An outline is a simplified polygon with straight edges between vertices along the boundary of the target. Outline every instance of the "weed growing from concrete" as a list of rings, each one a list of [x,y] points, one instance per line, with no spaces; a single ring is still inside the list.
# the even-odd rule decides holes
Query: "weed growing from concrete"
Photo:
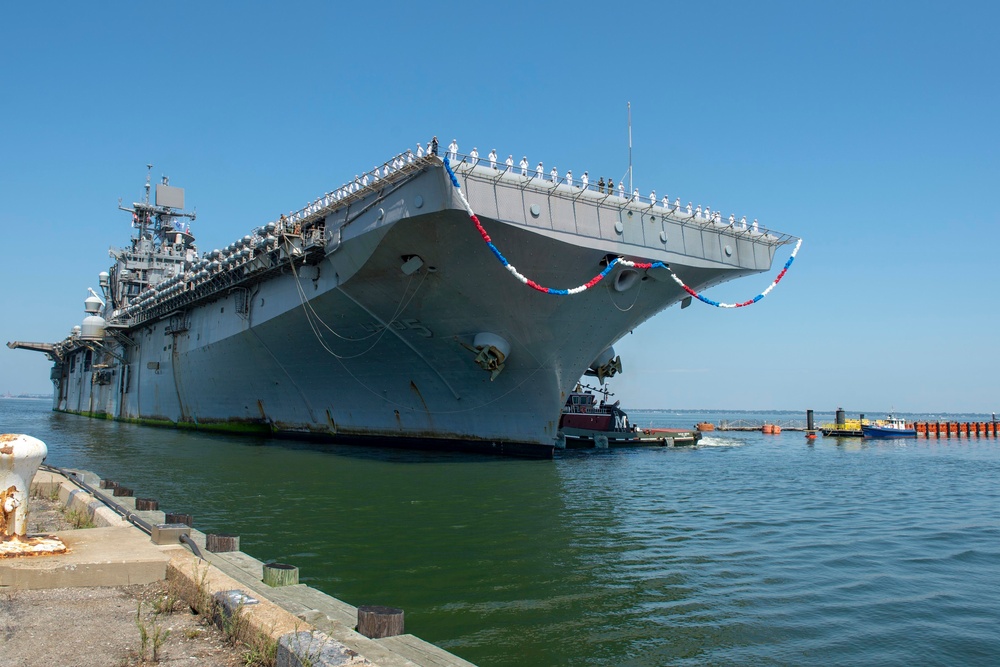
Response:
[[[75,509],[69,510],[64,508],[64,515],[69,523],[76,529],[92,528],[97,526],[86,512]]]
[[[308,633],[309,640],[304,646],[301,636],[306,633],[300,633],[297,625],[294,632],[295,642],[295,650],[291,651],[302,667],[312,667],[317,664],[321,656],[322,648],[322,642],[316,638],[312,629]]]
[[[195,563],[193,573],[196,589],[194,595],[194,600],[189,601],[193,609],[206,618],[212,618],[213,616],[215,602],[210,592],[208,582],[209,567],[206,563],[203,568],[200,561]]]

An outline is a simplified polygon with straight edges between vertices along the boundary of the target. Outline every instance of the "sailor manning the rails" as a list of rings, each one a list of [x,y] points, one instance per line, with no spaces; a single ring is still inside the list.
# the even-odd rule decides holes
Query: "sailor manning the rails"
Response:
[[[420,158],[424,156],[424,150],[421,144],[422,143],[417,142],[417,149],[416,154],[417,158]]]
[[[448,148],[449,152],[449,159],[453,162],[457,161],[458,147],[457,140],[453,139]]]
[[[490,162],[490,166],[492,169],[496,169],[497,159],[497,155],[495,149],[491,149],[490,153],[488,154],[488,158]]]
[[[543,163],[539,162],[536,168],[535,173],[536,178],[541,179],[543,178]]]
[[[509,155],[505,162],[506,170],[507,171],[509,172],[513,170],[514,160],[513,162],[512,154],[509,154]]]
[[[523,156],[519,164],[521,171],[521,176],[528,176],[528,169],[529,165],[526,156]]]
[[[477,165],[479,157],[478,151],[475,146],[470,153],[471,162],[472,166]]]

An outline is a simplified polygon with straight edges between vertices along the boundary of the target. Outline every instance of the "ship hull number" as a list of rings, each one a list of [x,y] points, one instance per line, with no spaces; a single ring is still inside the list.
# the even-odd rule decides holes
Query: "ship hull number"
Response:
[[[410,331],[420,336],[429,338],[434,336],[432,331],[416,319],[403,319],[401,320],[395,320],[389,323],[389,326],[396,331]],[[361,325],[365,330],[371,333],[376,333],[381,331],[386,327],[381,323],[374,322]]]

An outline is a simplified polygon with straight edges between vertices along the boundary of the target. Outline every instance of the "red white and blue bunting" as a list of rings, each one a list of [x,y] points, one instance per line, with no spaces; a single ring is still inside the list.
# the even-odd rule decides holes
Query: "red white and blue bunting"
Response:
[[[640,269],[649,269],[659,267],[666,269],[681,288],[694,297],[707,304],[722,308],[738,308],[753,304],[765,297],[781,280],[794,260],[803,240],[799,239],[794,249],[782,270],[772,283],[763,292],[752,299],[741,303],[731,304],[717,302],[701,295],[689,287],[663,262],[636,262],[619,257],[612,259],[602,271],[587,282],[577,287],[566,289],[549,288],[541,285],[521,274],[505,257],[493,243],[489,235],[472,209],[462,191],[460,183],[451,167],[449,159],[446,155],[443,159],[445,168],[470,218],[491,251],[507,270],[522,283],[540,292],[555,295],[572,295],[581,293],[595,286],[609,274],[616,265]]]
[[[684,290],[690,295],[707,304],[722,308],[738,308],[750,305],[759,301],[769,294],[774,287],[780,282],[793,262],[802,243],[802,239],[798,239],[796,245],[781,271],[774,280],[764,291],[753,298],[744,302],[731,304],[718,302],[707,298],[698,293],[689,287],[671,270],[667,267],[673,280]]]

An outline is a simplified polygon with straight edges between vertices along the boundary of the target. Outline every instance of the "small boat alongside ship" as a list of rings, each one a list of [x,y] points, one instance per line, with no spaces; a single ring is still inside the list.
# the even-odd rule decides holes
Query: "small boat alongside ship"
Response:
[[[667,446],[696,445],[703,435],[696,430],[657,428],[642,429],[631,424],[627,415],[620,407],[620,402],[609,403],[608,398],[613,395],[606,387],[598,388],[577,384],[576,388],[569,394],[561,415],[559,425],[559,438],[567,448],[602,448],[628,446]],[[595,392],[601,393],[602,399],[598,404]]]

